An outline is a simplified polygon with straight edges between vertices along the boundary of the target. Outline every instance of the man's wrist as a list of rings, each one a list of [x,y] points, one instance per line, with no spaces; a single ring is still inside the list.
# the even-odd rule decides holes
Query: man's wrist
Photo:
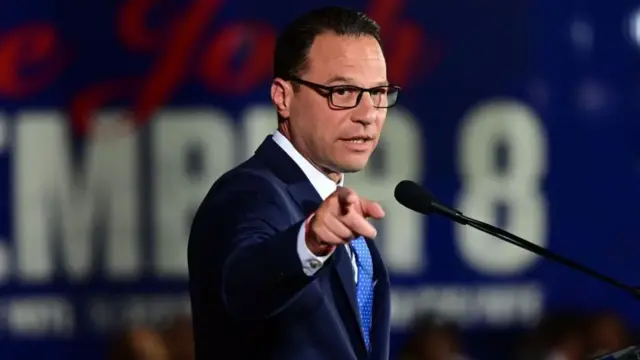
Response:
[[[325,256],[331,253],[335,249],[335,245],[323,243],[318,240],[313,231],[311,231],[311,225],[314,218],[316,214],[312,214],[308,218],[305,223],[305,242],[308,248],[314,255],[319,256]]]

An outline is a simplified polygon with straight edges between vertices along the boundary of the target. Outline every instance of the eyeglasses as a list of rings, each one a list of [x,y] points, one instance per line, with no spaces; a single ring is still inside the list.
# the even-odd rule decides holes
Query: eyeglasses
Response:
[[[363,88],[352,85],[344,85],[328,86],[311,82],[293,76],[289,76],[289,80],[308,87],[318,92],[322,96],[328,98],[331,106],[340,109],[351,109],[358,106],[365,92],[369,93],[373,102],[373,106],[377,108],[389,108],[395,105],[397,101],[399,93],[401,89],[399,86],[391,85],[379,86],[371,88]]]

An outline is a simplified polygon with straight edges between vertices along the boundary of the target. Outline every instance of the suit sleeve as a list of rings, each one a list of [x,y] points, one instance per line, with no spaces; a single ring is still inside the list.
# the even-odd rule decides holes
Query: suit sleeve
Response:
[[[215,201],[211,206],[206,219],[211,238],[217,238],[215,250],[222,250],[221,289],[223,301],[228,311],[235,317],[248,320],[268,318],[282,311],[308,285],[317,277],[325,273],[331,261],[327,261],[323,267],[312,276],[305,274],[298,251],[298,243],[300,231],[304,224],[305,219],[291,225],[283,201],[275,190],[264,180],[251,181],[252,187],[239,185],[237,180],[231,193],[226,193],[221,201]]]

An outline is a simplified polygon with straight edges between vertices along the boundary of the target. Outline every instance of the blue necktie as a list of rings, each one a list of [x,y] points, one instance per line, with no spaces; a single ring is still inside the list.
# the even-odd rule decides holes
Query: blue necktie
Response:
[[[373,287],[373,265],[371,255],[365,239],[360,237],[351,242],[351,248],[356,257],[358,272],[356,290],[363,334],[367,349],[370,349],[370,338],[369,338],[372,319],[373,300],[374,296]]]

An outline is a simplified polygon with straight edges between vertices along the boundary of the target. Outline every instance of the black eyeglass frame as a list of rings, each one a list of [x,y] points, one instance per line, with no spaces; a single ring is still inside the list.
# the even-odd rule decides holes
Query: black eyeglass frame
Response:
[[[358,86],[343,84],[331,86],[324,85],[304,80],[295,76],[288,76],[286,80],[306,86],[314,90],[320,95],[328,99],[330,105],[338,109],[344,110],[356,108],[359,104],[365,91],[373,97],[374,96],[373,92],[377,90],[387,89],[387,92],[395,91],[396,95],[393,104],[386,106],[378,106],[374,104],[374,108],[387,109],[397,105],[399,95],[402,89],[400,86],[390,84],[386,85],[377,86],[370,88],[363,88]],[[357,90],[359,91],[354,105],[350,106],[336,105],[333,100],[333,94],[340,89],[346,89]]]

